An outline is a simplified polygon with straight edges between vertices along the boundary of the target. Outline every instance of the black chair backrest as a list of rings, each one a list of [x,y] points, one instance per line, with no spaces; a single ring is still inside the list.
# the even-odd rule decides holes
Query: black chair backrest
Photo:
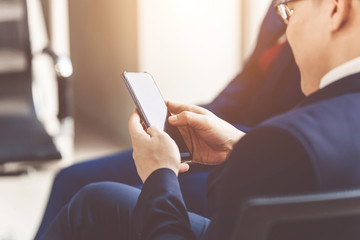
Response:
[[[276,197],[258,197],[249,199],[240,205],[236,228],[232,235],[232,240],[285,240],[283,239],[294,240],[302,239],[311,240],[320,240],[324,239],[329,240],[339,239],[350,240],[360,239],[360,190],[351,190],[335,192]]]

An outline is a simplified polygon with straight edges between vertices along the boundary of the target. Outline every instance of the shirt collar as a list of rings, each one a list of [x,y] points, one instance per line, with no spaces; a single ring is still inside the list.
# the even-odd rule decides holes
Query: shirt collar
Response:
[[[330,71],[321,79],[320,84],[320,89],[321,89],[336,81],[341,79],[347,76],[351,75],[355,73],[360,72],[360,57],[358,57],[345,63],[335,68]]]

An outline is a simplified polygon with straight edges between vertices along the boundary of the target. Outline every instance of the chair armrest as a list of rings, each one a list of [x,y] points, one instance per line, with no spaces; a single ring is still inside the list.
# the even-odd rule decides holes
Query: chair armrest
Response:
[[[55,70],[58,78],[59,77],[64,78],[68,78],[72,76],[73,72],[73,66],[70,58],[68,57],[60,56],[55,53],[51,47],[47,46],[47,47],[43,49],[43,53],[45,53],[49,55],[52,59],[55,65]]]
[[[58,115],[58,119],[61,121],[68,117],[72,116],[72,112],[71,108],[72,104],[72,98],[71,83],[70,79],[73,73],[73,67],[70,58],[57,55],[50,46],[47,46],[42,52],[49,55],[52,59],[54,63],[54,68],[56,73],[58,85],[59,110]]]

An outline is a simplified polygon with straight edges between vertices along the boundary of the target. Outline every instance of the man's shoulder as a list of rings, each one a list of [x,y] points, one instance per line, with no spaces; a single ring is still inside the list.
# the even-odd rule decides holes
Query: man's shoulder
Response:
[[[349,141],[351,140],[350,136],[360,139],[360,92],[351,92],[353,93],[344,94],[318,101],[298,107],[284,114],[279,115],[264,122],[259,127],[275,127],[286,131],[299,140],[309,153],[313,152],[313,157],[316,158],[319,154],[314,152],[323,151],[332,152],[328,150],[334,146],[340,140],[351,145]]]
[[[265,121],[259,125],[260,127],[269,126],[280,128],[294,133],[308,129],[330,128],[339,123],[347,123],[350,125],[359,125],[357,119],[360,121],[360,92],[356,92],[338,96],[295,108],[283,114],[274,117]],[[339,127],[332,130],[340,129]]]
[[[352,176],[354,177],[359,175],[360,167],[353,167],[359,165],[357,162],[360,155],[360,145],[356,144],[360,139],[360,92],[353,92],[303,106],[268,120],[260,125],[261,128],[272,127],[278,128],[286,131],[299,141],[307,153],[314,165],[315,170],[321,178],[319,178],[321,188],[334,187],[348,187],[355,183],[360,183],[360,178],[355,181],[350,179],[348,182],[344,181],[336,181],[331,178],[338,179],[347,176]]]

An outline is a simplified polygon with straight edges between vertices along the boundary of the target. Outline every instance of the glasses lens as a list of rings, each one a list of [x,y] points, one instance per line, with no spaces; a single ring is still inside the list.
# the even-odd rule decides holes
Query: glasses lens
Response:
[[[278,11],[280,16],[283,20],[287,20],[288,19],[286,6],[285,4],[281,4],[279,5],[278,6]]]
[[[278,14],[281,18],[285,24],[288,24],[289,19],[292,13],[292,9],[291,11],[286,4],[281,4],[277,5],[277,10]]]

